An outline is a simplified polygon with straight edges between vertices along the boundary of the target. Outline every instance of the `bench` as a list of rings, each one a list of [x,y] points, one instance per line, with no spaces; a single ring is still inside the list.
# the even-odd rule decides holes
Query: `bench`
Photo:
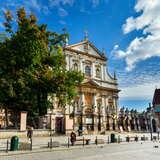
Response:
[[[79,138],[81,139],[76,139],[76,141],[86,142],[84,143],[87,145],[88,145],[91,139],[85,138]]]

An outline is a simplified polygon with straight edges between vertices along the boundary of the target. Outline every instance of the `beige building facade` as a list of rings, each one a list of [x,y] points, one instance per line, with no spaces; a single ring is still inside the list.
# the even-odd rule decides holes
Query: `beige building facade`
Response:
[[[43,129],[50,128],[54,133],[61,134],[67,134],[74,130],[76,132],[83,132],[83,134],[95,134],[104,132],[111,130],[118,130],[117,117],[118,113],[118,95],[119,91],[116,76],[112,77],[108,72],[108,68],[107,64],[108,60],[104,51],[99,51],[86,37],[84,40],[78,43],[71,45],[66,45],[64,48],[64,53],[66,57],[66,64],[67,70],[76,70],[80,71],[84,74],[85,78],[82,84],[77,89],[77,96],[73,102],[71,106],[66,106],[66,108],[57,108],[56,103],[56,98],[53,104],[54,109],[48,111],[47,115],[39,118],[39,128]],[[5,113],[1,109],[0,114],[0,127],[5,128]]]
[[[86,39],[78,43],[71,45],[66,45],[64,48],[64,53],[66,56],[67,70],[76,70],[80,71],[84,74],[85,78],[81,86],[78,87],[78,94],[72,105],[68,106],[64,109],[56,108],[56,106],[50,115],[51,127],[56,133],[69,133],[73,130],[77,132],[83,132],[83,134],[89,134],[104,133],[108,130],[118,130],[117,117],[118,113],[118,95],[119,91],[116,76],[112,77],[108,72],[108,68],[107,63],[108,60],[104,52],[100,52],[88,39]]]

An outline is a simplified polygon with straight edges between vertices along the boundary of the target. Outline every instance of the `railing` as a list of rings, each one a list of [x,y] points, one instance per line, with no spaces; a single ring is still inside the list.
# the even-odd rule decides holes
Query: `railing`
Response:
[[[150,138],[149,136],[141,135],[128,136],[117,134],[113,137],[110,136],[112,135],[100,136],[101,135],[94,137],[84,136],[80,136],[76,138],[77,140],[72,145],[70,137],[68,137],[62,138],[64,139],[60,141],[55,139],[55,137],[45,137],[45,141],[37,143],[36,144],[33,136],[33,139],[25,141],[20,140],[19,142],[19,146],[18,150],[25,151],[39,150],[39,149],[43,150],[44,149],[66,148],[82,146],[83,147],[90,146],[92,145],[93,147],[97,145],[104,145],[112,143],[129,143],[141,141],[145,142],[150,140]],[[9,152],[11,147],[11,144],[10,139],[0,139],[0,152]],[[159,136],[153,136],[153,139],[154,141],[159,140]]]

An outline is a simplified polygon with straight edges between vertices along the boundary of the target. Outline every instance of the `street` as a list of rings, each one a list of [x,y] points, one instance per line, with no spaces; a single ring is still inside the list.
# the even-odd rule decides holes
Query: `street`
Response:
[[[57,151],[51,150],[53,151],[42,152],[38,153],[13,155],[11,156],[2,156],[1,155],[0,160],[95,160],[99,159],[104,160],[143,160],[159,160],[160,150],[160,148],[157,148],[157,146],[160,147],[160,143],[158,142],[151,142],[147,141],[149,142],[138,142],[126,143],[126,142],[119,144],[107,144],[104,146],[92,146],[92,148],[79,148],[67,150]]]

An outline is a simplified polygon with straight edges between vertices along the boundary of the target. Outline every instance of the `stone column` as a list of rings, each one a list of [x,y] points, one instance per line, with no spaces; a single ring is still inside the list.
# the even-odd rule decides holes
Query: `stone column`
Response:
[[[84,93],[81,93],[80,104],[81,105],[85,106],[83,105],[85,105],[85,100]]]
[[[51,117],[50,121],[51,119],[50,126],[51,124],[50,128],[51,126],[51,130],[55,130],[55,117],[52,113],[50,116],[51,116],[50,119]]]
[[[93,79],[95,76],[95,64],[96,63],[92,62],[92,66],[91,71],[92,71],[91,76]]]
[[[138,127],[138,131],[141,131],[141,128],[139,118],[137,120]]]
[[[105,107],[105,98],[106,97],[102,96],[102,113],[103,117],[102,121],[103,125],[101,126],[103,126],[103,130],[106,130],[106,120]]]
[[[101,79],[104,80],[104,68],[102,64],[101,67]]]
[[[123,130],[126,131],[126,124],[125,120],[126,122],[125,118],[127,117],[124,116],[122,121],[123,123],[123,128],[124,126]]]
[[[103,116],[105,116],[105,99],[103,95],[102,98],[102,109],[101,107],[102,111]]]
[[[103,67],[103,80],[106,80],[106,64],[104,64]]]
[[[131,122],[130,124],[131,117],[129,115],[128,120],[128,130],[130,133],[131,129]]]
[[[83,74],[84,72],[83,63],[83,59],[81,57],[80,62],[80,70]]]
[[[56,118],[55,114],[51,114],[51,131],[52,129],[54,134],[56,131]]]
[[[113,130],[113,121],[112,117],[109,117],[109,130]]]
[[[69,63],[69,55],[66,55],[66,62],[67,64],[66,67],[68,71],[70,67],[69,65],[70,61]]]
[[[134,130],[137,131],[136,120],[137,119],[133,118]]]
[[[96,96],[97,96],[95,92],[93,95],[93,104],[95,109],[94,110],[94,129],[95,133],[98,132],[98,128],[97,119],[97,111],[98,113],[97,105],[97,101]]]
[[[97,121],[97,117],[98,116],[94,115],[94,129],[95,133],[98,133],[98,126]]]
[[[149,130],[147,120],[148,119],[145,119],[145,124],[147,133]]]
[[[72,69],[73,65],[73,57],[71,56],[69,56],[70,60],[70,69]]]
[[[97,105],[96,92],[93,96],[93,104],[95,108],[95,112],[97,115],[98,108],[97,110]]]

